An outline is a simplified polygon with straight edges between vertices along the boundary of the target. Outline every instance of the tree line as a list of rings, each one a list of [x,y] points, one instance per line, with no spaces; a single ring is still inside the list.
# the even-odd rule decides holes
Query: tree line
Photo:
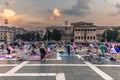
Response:
[[[120,27],[113,27],[115,28],[108,29],[103,33],[102,38],[102,42],[106,42],[104,41],[111,42],[120,42]]]
[[[31,31],[21,34],[17,34],[16,37],[16,39],[26,41],[48,41],[53,40],[57,41],[61,40],[61,34],[59,30],[55,29],[54,28],[52,32],[49,30],[46,31],[45,35],[42,36],[39,32],[35,32]]]

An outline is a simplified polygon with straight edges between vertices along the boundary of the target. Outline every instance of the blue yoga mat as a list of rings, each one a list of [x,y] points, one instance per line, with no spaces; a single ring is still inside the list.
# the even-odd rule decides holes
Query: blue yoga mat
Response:
[[[104,60],[109,61],[110,59],[111,58],[101,57],[101,60]]]
[[[69,56],[68,53],[63,53],[59,56],[63,58],[64,57],[68,57]],[[76,57],[75,53],[73,56],[74,57]]]

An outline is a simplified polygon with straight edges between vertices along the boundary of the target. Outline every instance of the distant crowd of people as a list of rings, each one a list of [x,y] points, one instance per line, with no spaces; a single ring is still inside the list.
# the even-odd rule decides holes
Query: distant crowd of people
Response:
[[[120,45],[118,44],[113,43],[109,43],[105,44],[101,43],[102,44],[89,44],[89,45],[88,51],[91,51],[93,53],[100,54],[104,57],[106,54],[111,55],[111,58],[115,60],[115,61],[119,59],[120,57]]]
[[[72,43],[69,42],[65,44],[65,43],[60,42],[55,44],[56,43],[44,43],[44,42],[42,43],[37,41],[35,42],[19,42],[15,45],[14,45],[11,43],[6,43],[5,41],[5,43],[1,45],[1,47],[0,51],[7,51],[6,56],[9,58],[11,58],[15,56],[16,55],[12,55],[14,54],[18,51],[16,50],[21,50],[24,54],[29,55],[35,55],[39,53],[40,53],[40,57],[41,61],[45,61],[47,58],[51,53],[51,51],[55,51],[56,50],[56,46],[62,47],[66,48],[66,52],[68,53],[68,56],[74,56],[76,53],[77,55],[77,53],[76,49],[80,47],[82,47],[74,42]],[[110,54],[112,58],[116,59],[115,60],[119,59],[120,55],[120,45],[112,43],[102,44],[104,43],[91,43],[90,45],[89,43],[88,50],[89,51],[93,52],[91,53],[102,54],[100,55],[105,56],[106,53]]]
[[[1,45],[1,50],[2,52],[7,51],[6,56],[6,57],[11,58],[15,57],[16,53],[15,55],[16,51],[17,50],[21,50],[24,54],[29,55],[35,55],[39,53],[40,53],[40,57],[41,61],[45,61],[48,56],[50,55],[52,50],[54,50],[55,46],[54,44],[50,44],[42,43],[35,41],[37,42],[32,43],[34,42],[19,42],[15,45],[14,45],[11,43],[9,43],[5,42],[5,43]]]

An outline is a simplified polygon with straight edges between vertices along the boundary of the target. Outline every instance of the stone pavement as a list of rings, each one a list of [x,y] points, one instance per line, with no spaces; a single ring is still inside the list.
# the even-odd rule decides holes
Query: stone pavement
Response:
[[[81,55],[85,54],[85,50],[79,50],[79,55],[78,53],[76,57],[60,57],[60,54],[58,54],[58,51],[63,50],[65,49],[58,49],[57,52],[53,52],[51,56],[48,58],[46,62],[41,62],[38,60],[33,60],[17,61],[14,59],[6,59],[0,60],[0,80],[120,80],[120,75],[119,77],[120,71],[120,63],[119,61],[113,62],[107,62],[104,64],[93,64],[89,62],[85,61],[83,61],[80,59]]]

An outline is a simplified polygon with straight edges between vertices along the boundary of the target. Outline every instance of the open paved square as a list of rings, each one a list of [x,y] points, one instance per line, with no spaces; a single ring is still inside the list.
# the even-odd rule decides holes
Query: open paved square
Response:
[[[84,49],[78,52],[80,53],[75,56],[77,57],[60,57],[58,52],[54,52],[51,56],[50,55],[46,62],[41,62],[38,60],[32,60],[18,61],[14,59],[1,59],[0,62],[0,80],[119,80],[120,78],[119,76],[120,72],[120,62],[118,61],[114,62],[110,62],[110,61],[103,64],[93,64],[87,61],[84,61],[80,59],[81,55],[82,55],[86,52],[85,51]]]

